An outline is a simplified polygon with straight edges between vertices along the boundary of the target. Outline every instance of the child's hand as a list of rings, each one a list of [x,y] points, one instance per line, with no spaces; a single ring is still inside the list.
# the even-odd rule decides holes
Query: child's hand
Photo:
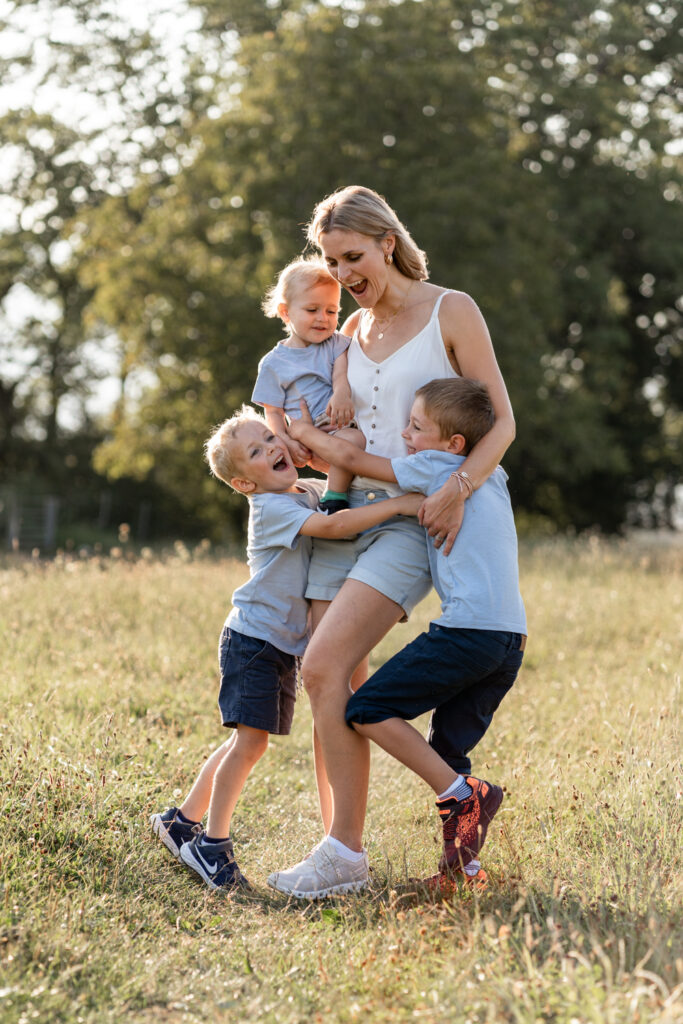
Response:
[[[350,390],[347,388],[334,391],[328,404],[326,412],[330,419],[332,428],[338,429],[349,424],[354,417],[355,411]]]
[[[425,499],[424,493],[411,492],[407,494],[399,496],[397,500],[400,504],[400,509],[399,514],[409,516],[416,516]]]

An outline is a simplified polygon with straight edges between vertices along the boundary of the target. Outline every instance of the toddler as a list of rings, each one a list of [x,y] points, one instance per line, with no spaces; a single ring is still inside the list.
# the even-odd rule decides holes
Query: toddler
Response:
[[[289,333],[260,362],[251,401],[264,408],[265,418],[272,431],[283,438],[296,466],[307,465],[312,453],[289,435],[287,420],[300,417],[300,400],[305,400],[316,426],[331,424],[340,428],[336,435],[364,449],[365,441],[361,431],[350,425],[354,412],[346,374],[347,360],[346,353],[350,340],[336,331],[340,304],[340,287],[321,260],[298,258],[282,270],[275,285],[267,294],[263,304],[264,311],[268,317],[280,317]],[[333,512],[348,508],[348,488],[353,475],[338,467],[330,467],[327,488],[319,506],[324,511]]]

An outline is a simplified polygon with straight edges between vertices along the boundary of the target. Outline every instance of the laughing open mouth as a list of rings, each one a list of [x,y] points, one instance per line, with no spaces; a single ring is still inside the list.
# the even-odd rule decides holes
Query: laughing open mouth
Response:
[[[282,471],[288,469],[288,464],[286,459],[283,454],[273,465],[273,469],[276,471]]]

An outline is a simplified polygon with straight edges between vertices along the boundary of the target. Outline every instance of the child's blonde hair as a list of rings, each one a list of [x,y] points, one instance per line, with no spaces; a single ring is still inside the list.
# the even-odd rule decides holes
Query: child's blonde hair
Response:
[[[383,197],[373,190],[362,186],[348,186],[334,192],[317,204],[307,230],[307,240],[320,248],[320,236],[337,228],[357,232],[373,238],[378,242],[388,234],[394,234],[395,240],[393,259],[395,266],[404,276],[416,280],[426,280],[428,276],[426,255],[415,243],[407,229]]]
[[[426,414],[437,424],[441,432],[441,439],[446,440],[456,434],[461,434],[466,441],[465,454],[493,427],[495,417],[487,386],[483,383],[473,379],[458,377],[457,378],[435,379],[417,389],[415,397],[421,397]]]
[[[279,317],[280,313],[278,308],[281,304],[289,305],[295,293],[301,289],[311,288],[321,284],[333,284],[340,289],[339,284],[329,271],[325,263],[317,257],[300,257],[288,264],[279,274],[276,282],[267,292],[262,303],[262,309],[267,317]],[[292,328],[287,324],[288,330]]]
[[[217,427],[206,442],[204,447],[205,455],[214,476],[231,486],[231,480],[238,475],[241,469],[234,457],[234,442],[239,429],[248,423],[255,421],[267,426],[265,419],[250,406],[245,404]]]

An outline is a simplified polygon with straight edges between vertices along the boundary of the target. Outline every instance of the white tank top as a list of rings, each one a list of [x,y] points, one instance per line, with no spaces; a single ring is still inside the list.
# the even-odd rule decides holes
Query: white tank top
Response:
[[[443,292],[436,300],[429,320],[421,331],[380,363],[372,361],[363,350],[359,342],[357,329],[348,348],[348,378],[355,409],[355,418],[366,439],[366,452],[389,458],[402,457],[408,453],[400,433],[407,425],[416,389],[434,379],[458,377],[448,359],[441,332],[438,315],[441,302],[447,292]],[[355,477],[353,487],[364,489],[381,489],[393,496],[403,492],[398,486],[366,477]]]

